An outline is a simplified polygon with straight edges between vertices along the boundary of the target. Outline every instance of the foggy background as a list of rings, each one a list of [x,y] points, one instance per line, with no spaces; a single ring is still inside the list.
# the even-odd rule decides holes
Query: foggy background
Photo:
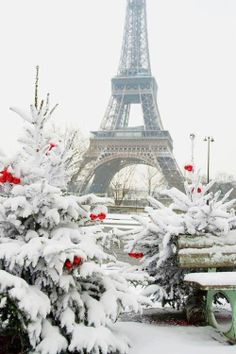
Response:
[[[122,41],[126,0],[2,0],[0,18],[0,119],[1,123],[0,136],[0,149],[9,154],[14,153],[17,148],[16,140],[21,131],[22,123],[21,119],[8,109],[12,105],[26,110],[33,101],[34,91],[35,66],[40,65],[40,92],[44,97],[48,90],[51,94],[52,102],[61,104],[54,114],[54,122],[59,126],[70,125],[77,126],[86,131],[98,129],[106,109],[111,92],[110,79],[117,73]],[[158,82],[158,105],[165,129],[169,130],[174,142],[174,154],[181,169],[190,159],[190,133],[196,133],[196,162],[204,175],[206,169],[207,146],[203,141],[204,136],[209,135],[213,136],[211,173],[225,172],[236,176],[236,141],[235,137],[236,103],[236,0],[147,0],[147,11],[149,38],[149,44],[152,72]]]

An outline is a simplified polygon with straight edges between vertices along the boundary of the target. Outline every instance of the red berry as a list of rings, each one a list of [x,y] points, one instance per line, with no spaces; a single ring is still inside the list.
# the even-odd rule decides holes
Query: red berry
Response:
[[[98,216],[94,214],[90,214],[90,219],[92,220],[96,220]]]
[[[56,145],[52,143],[50,143],[49,151],[51,151]]]
[[[199,186],[197,189],[197,193],[201,193],[202,191],[202,190]],[[192,194],[194,192],[194,188],[192,188],[191,192],[192,190]]]
[[[144,254],[140,252],[141,253],[136,253],[138,252],[134,253],[128,253],[128,256],[132,258],[138,259],[143,257],[144,255]]]
[[[14,179],[11,173],[8,173],[6,176],[6,181],[10,183],[13,183],[13,179]]]
[[[97,217],[100,219],[98,220],[104,220],[106,218],[106,214],[102,212],[100,213],[99,213]]]
[[[193,171],[193,166],[191,165],[185,165],[184,168],[186,171],[191,172]]]
[[[0,178],[0,183],[5,183],[6,181],[6,177],[3,175],[1,175]]]
[[[9,171],[8,173],[7,168],[4,168],[0,173],[4,175],[8,175]]]
[[[71,269],[73,265],[71,261],[67,259],[64,264],[64,265],[67,269]]]
[[[82,258],[78,256],[75,256],[73,262],[74,265],[78,265],[82,262]]]
[[[12,179],[12,183],[15,184],[19,184],[21,182],[20,178],[16,177],[13,177]]]

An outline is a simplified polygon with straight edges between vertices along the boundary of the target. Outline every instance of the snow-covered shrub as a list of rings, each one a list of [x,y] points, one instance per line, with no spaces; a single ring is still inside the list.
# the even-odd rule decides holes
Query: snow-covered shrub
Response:
[[[163,289],[161,294],[163,303],[168,302],[180,309],[185,304],[186,300],[191,290],[183,281],[184,275],[191,270],[182,269],[178,266],[177,251],[177,244],[178,236],[184,234],[195,235],[212,234],[218,236],[222,236],[235,226],[235,214],[232,205],[236,202],[233,200],[227,201],[230,191],[220,200],[220,193],[213,194],[209,191],[213,182],[203,186],[200,181],[199,175],[192,174],[190,183],[185,182],[185,194],[174,187],[169,190],[163,191],[163,194],[168,196],[172,200],[172,204],[168,208],[153,198],[148,198],[151,206],[147,208],[148,218],[136,217],[143,226],[133,234],[128,236],[128,241],[126,247],[126,252],[141,252],[145,255],[141,260],[141,265],[151,276],[155,278],[155,283],[159,284]],[[156,298],[160,298],[160,292],[156,292]]]

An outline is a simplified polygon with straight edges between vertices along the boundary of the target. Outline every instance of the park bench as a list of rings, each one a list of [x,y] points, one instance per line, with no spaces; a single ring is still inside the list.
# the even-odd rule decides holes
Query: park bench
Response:
[[[210,234],[206,234],[198,236],[182,235],[178,237],[178,264],[182,268],[198,269],[202,271],[185,275],[184,281],[197,289],[207,292],[205,312],[207,323],[218,329],[221,332],[232,342],[236,343],[236,271],[232,271],[236,268],[236,231],[231,231],[225,236],[214,236]],[[219,323],[216,318],[214,311],[214,304],[220,296],[226,298],[231,308],[231,319],[230,324],[226,326],[224,323]]]

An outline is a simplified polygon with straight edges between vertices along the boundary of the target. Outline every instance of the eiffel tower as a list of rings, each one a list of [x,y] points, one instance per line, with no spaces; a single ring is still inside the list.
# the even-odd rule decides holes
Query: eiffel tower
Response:
[[[174,186],[183,189],[183,178],[173,155],[173,144],[172,139],[168,131],[164,130],[157,104],[157,83],[151,72],[148,42],[146,11],[146,0],[127,0],[127,4],[122,49],[117,75],[111,79],[111,97],[105,114],[98,131],[93,131],[89,149],[86,154],[77,175],[80,179],[81,192],[88,191],[99,194],[104,194],[107,190],[112,179],[117,172],[123,168],[133,164],[144,164],[155,167],[160,171],[169,187]],[[143,116],[143,126],[129,127],[130,109],[132,104],[141,105]]]

